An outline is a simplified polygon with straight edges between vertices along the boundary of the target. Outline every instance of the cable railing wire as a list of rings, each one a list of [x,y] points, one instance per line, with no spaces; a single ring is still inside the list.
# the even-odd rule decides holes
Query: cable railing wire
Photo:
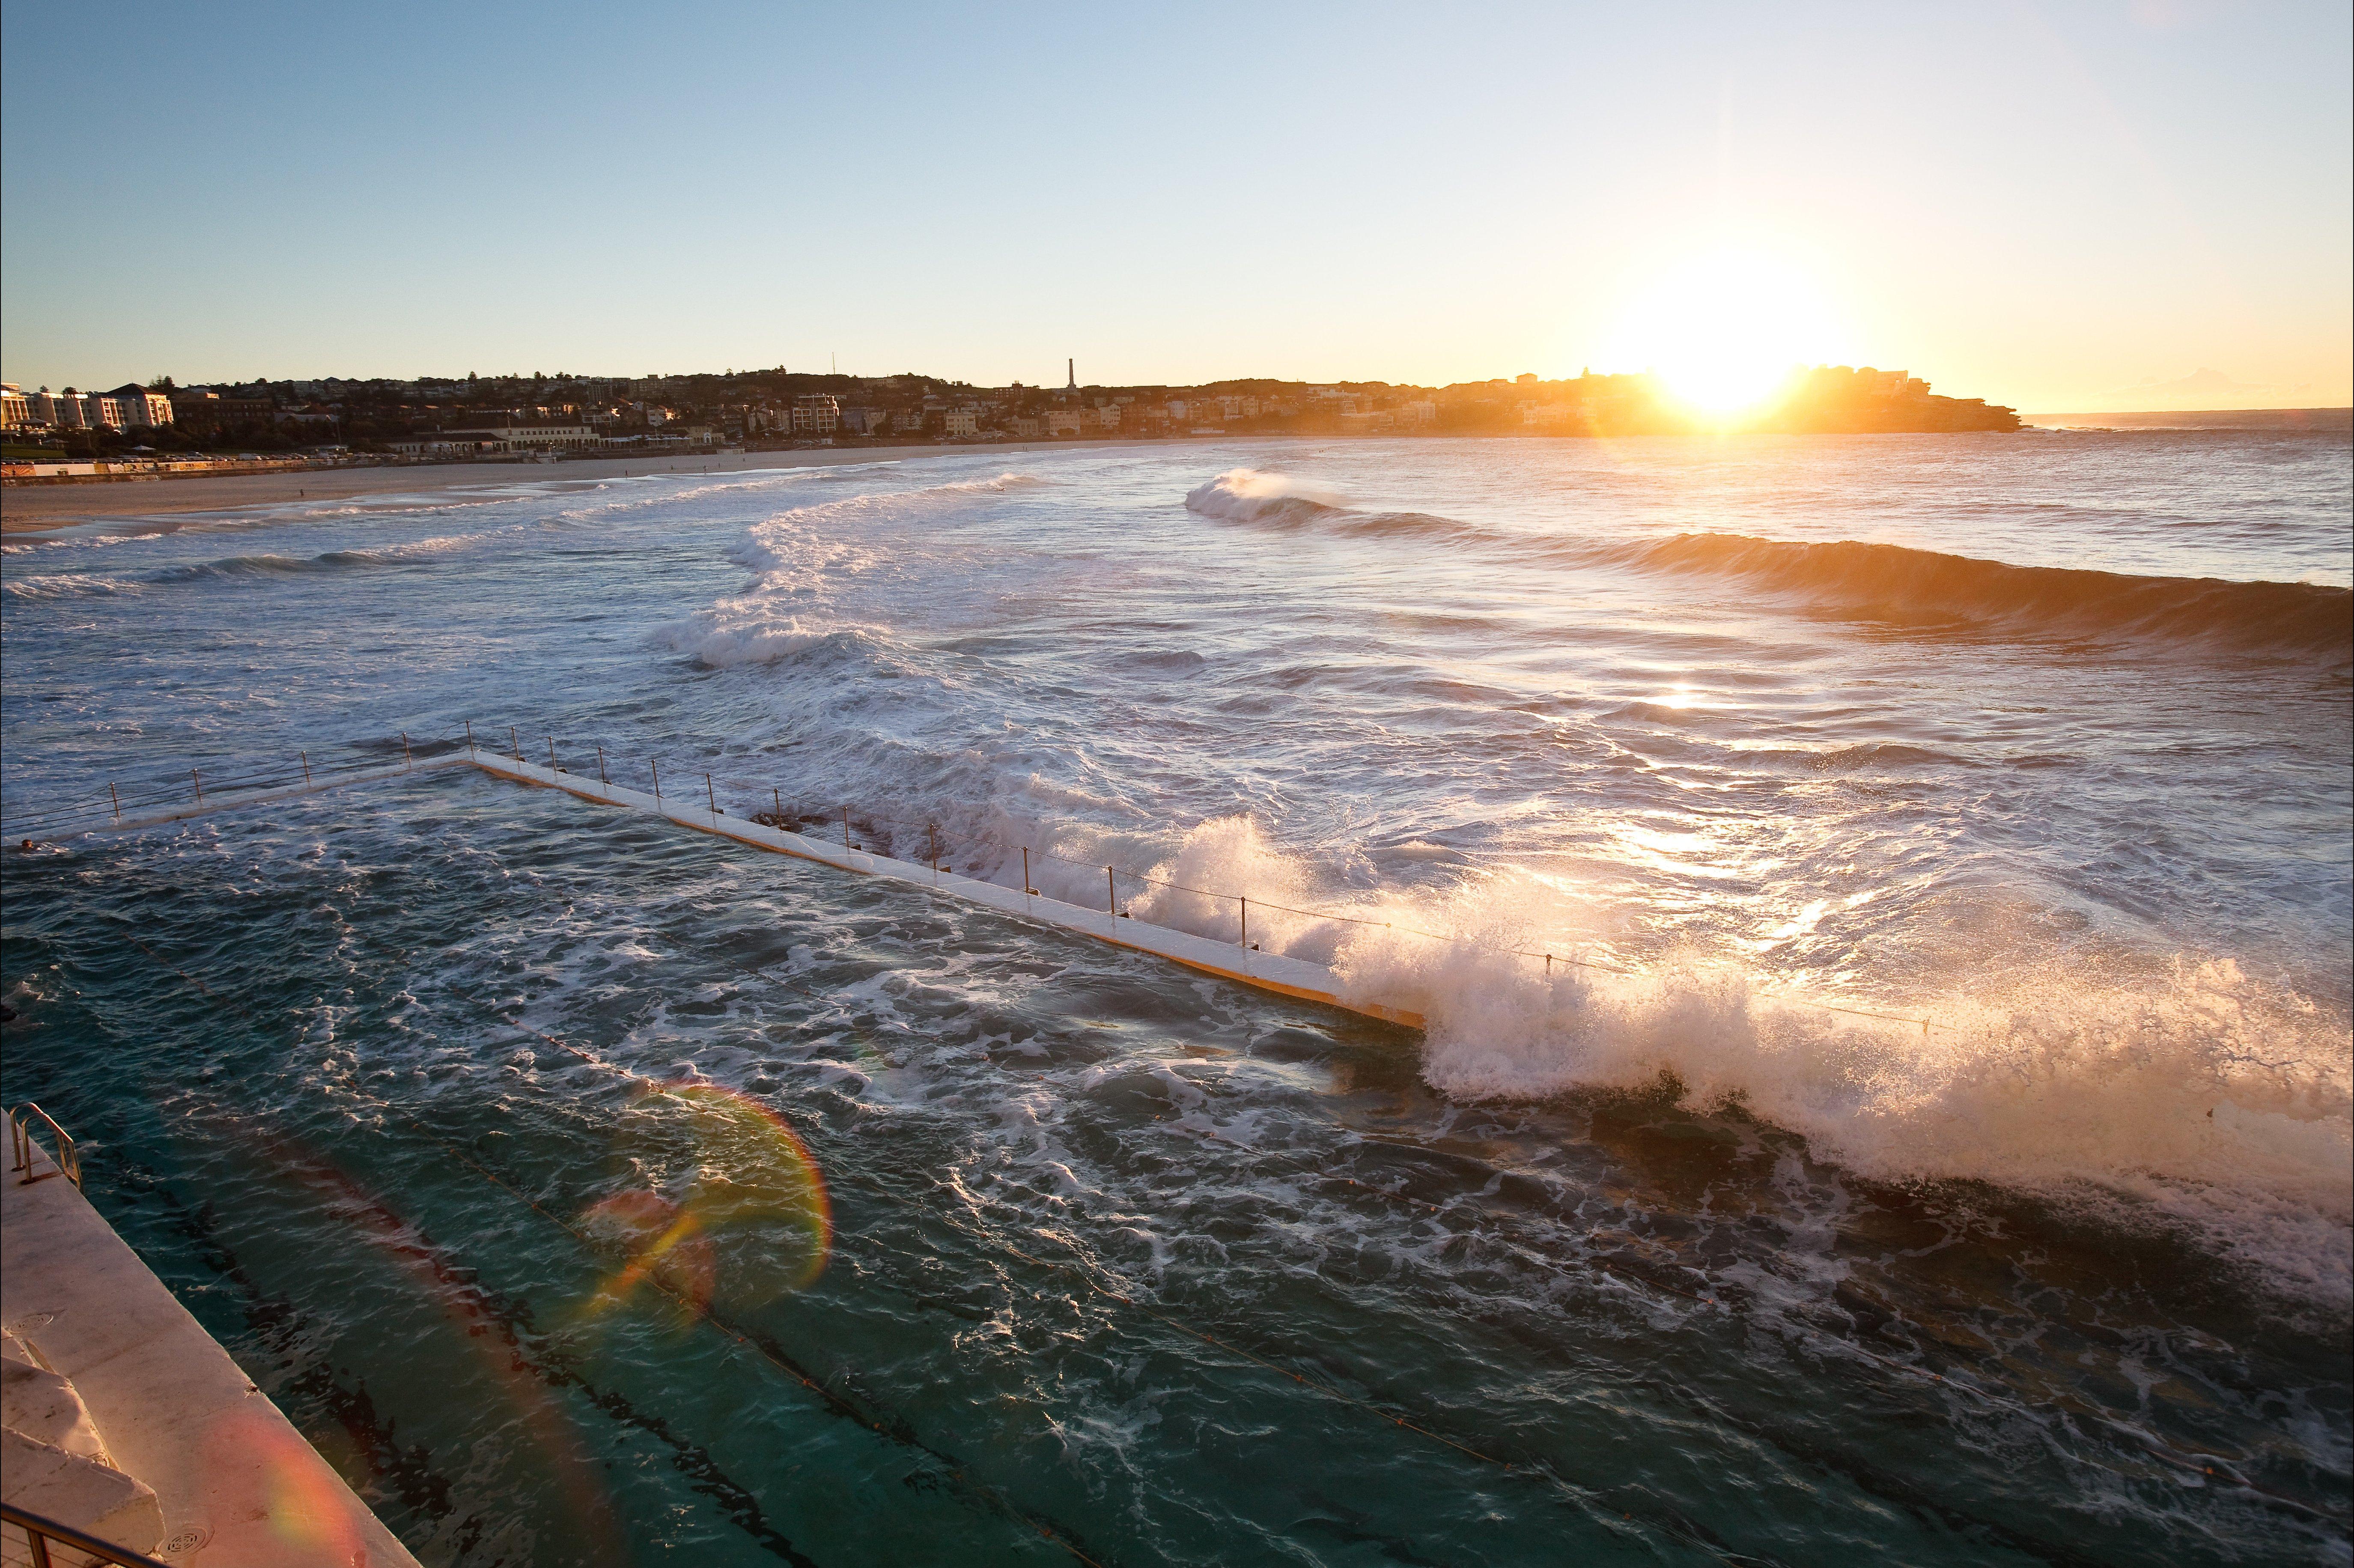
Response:
[[[107,791],[25,806],[11,799],[0,804],[0,819],[9,834],[55,833],[77,823],[102,825],[181,806],[195,809],[212,798],[259,793],[297,786],[313,787],[361,774],[404,767],[446,756],[463,743],[462,736],[405,737],[397,733],[392,736],[323,748],[316,753],[300,747],[294,759],[252,760],[233,757],[201,759],[176,774],[108,781]],[[351,757],[347,748],[355,745],[377,747],[377,756]]]
[[[559,743],[552,732],[537,731],[529,744],[520,725],[475,726],[467,720],[459,733],[419,740],[404,733],[346,745],[381,747],[381,758],[351,758],[347,750],[335,761],[313,761],[301,751],[298,763],[221,760],[221,767],[264,770],[221,775],[209,782],[192,766],[188,782],[150,778],[133,785],[146,793],[94,798],[33,810],[4,812],[7,838],[92,829],[178,805],[200,807],[202,795],[254,794],[387,768],[394,745],[409,766],[464,748],[471,757],[481,750],[535,766],[532,746],[543,746],[549,770],[587,780],[587,771],[564,766],[567,747],[578,765],[584,744],[596,759],[596,778],[607,789],[636,788],[634,781],[612,778],[626,755],[598,741]],[[1329,909],[1304,908],[1232,891],[1198,887],[1110,862],[1083,860],[1034,844],[1011,845],[980,835],[960,840],[963,847],[1000,856],[1013,852],[1023,855],[1023,892],[1044,896],[1027,870],[1033,859],[1106,875],[1107,914],[1120,918],[1120,881],[1238,906],[1235,946],[1257,950],[1248,920],[1253,910],[1399,936],[1541,963],[1549,977],[1556,965],[1632,980],[1642,971],[1582,955],[1526,948]],[[926,863],[945,874],[952,839],[935,815],[915,820],[849,802],[788,794],[782,785],[687,763],[684,782],[703,781],[705,808],[714,819],[729,814],[716,798],[719,782],[730,785],[732,805],[768,793],[771,809],[743,811],[739,819],[808,838],[811,829],[840,830],[845,847],[870,853],[860,836],[897,844],[896,829],[925,835]],[[1955,1027],[1928,1019],[1776,993],[1773,999],[1784,1004],[1921,1030],[1953,1032]],[[673,808],[678,775],[668,796],[662,789],[661,756],[644,758],[649,789],[666,809],[694,810],[694,803]]]
[[[1299,1372],[1186,1321],[1156,1300],[1146,1299],[1114,1270],[1108,1285],[1098,1276],[1099,1266],[1085,1260],[1067,1262],[1035,1256],[1002,1235],[990,1239],[1014,1257],[1047,1270],[1075,1276],[1091,1290],[1166,1327],[1310,1389],[1314,1393],[1372,1414],[1385,1424],[1411,1431],[1475,1460],[1549,1481],[1581,1507],[1592,1508],[1603,1499],[1543,1458],[1507,1459],[1461,1441],[1421,1419]],[[2338,1516],[2252,1479],[2221,1456],[2186,1449],[2166,1438],[2093,1412],[2093,1419],[2132,1439],[2147,1457],[2207,1481],[2221,1480],[2316,1518],[2334,1520]],[[493,1002],[444,979],[444,990],[506,1024],[588,1063],[637,1080],[644,1075],[521,1022],[521,1004]],[[1873,1364],[2020,1414],[2029,1411],[2027,1404],[1977,1385],[1975,1381],[1897,1361],[1852,1343],[1839,1341]],[[1721,1285],[1691,1289],[1658,1277],[1652,1269],[1631,1270],[1623,1260],[1591,1255],[1580,1259],[1588,1268],[1708,1307],[1733,1308]],[[765,1339],[681,1298],[679,1305],[834,1404],[828,1390],[812,1382],[804,1369],[779,1353]],[[520,1197],[541,1213],[548,1213],[521,1188],[386,1102],[384,1107],[412,1129],[455,1153],[480,1175]],[[1755,1561],[1693,1532],[1686,1521],[1650,1511],[1645,1522],[1726,1563]],[[854,999],[820,992],[767,972],[771,968],[722,956],[721,962],[752,976],[769,980],[811,1000],[840,1008]],[[132,945],[206,995],[260,1024],[258,1016],[132,937]],[[1329,1171],[1326,1176],[1384,1199],[1439,1213],[1450,1207]],[[1056,1533],[1015,1502],[1009,1510],[1083,1563],[1095,1563],[1076,1542]],[[1216,1132],[1204,1131],[1201,1136],[1262,1157],[1269,1152]],[[1011,1500],[983,1483],[974,1489],[1002,1505]],[[2074,1454],[2074,1460],[2123,1475],[2099,1459]],[[1566,1279],[1575,1277],[1571,1270],[1547,1261],[1543,1266]],[[585,1242],[588,1237],[551,1213],[547,1215]],[[908,1202],[906,1195],[878,1191],[877,1196]],[[1819,1340],[1826,1336],[1808,1325],[1808,1338]],[[873,1419],[867,1412],[851,1412],[864,1424]],[[394,951],[396,961],[408,961],[411,955]]]

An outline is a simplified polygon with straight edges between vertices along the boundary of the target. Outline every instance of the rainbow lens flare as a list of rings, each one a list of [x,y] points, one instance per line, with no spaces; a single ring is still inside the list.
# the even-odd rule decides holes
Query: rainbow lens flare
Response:
[[[750,1306],[809,1287],[821,1277],[830,1257],[832,1235],[830,1202],[819,1167],[802,1141],[771,1108],[751,1097],[704,1081],[652,1085],[632,1108],[624,1135],[641,1169],[667,1170],[672,1195],[642,1188],[627,1189],[593,1203],[581,1216],[587,1229],[618,1244],[629,1255],[627,1264],[599,1288],[599,1305],[618,1305],[649,1281],[698,1313],[718,1301]]]

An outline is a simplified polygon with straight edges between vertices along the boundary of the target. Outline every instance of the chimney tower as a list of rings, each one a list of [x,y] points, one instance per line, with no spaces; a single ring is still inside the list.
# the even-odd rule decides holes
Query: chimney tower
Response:
[[[1075,370],[1075,357],[1066,361],[1068,378],[1067,390],[1075,392],[1077,390]]]

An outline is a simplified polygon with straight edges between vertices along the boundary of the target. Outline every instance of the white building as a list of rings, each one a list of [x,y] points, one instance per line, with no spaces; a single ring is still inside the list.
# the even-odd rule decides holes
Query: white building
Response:
[[[30,408],[28,400],[16,384],[0,383],[0,429],[16,429],[30,423]]]
[[[949,409],[943,413],[943,433],[949,438],[977,436],[979,432],[979,420],[977,412],[971,409]]]
[[[392,450],[399,455],[449,457],[482,455],[503,452],[508,450],[506,443],[488,432],[445,432],[402,437],[387,443]]]
[[[840,426],[840,406],[835,397],[824,394],[805,394],[796,397],[791,412],[791,428],[795,434],[832,435]]]
[[[135,384],[125,384],[104,396],[115,402],[123,427],[147,427],[173,424],[174,413],[169,396],[142,387]]]
[[[596,445],[598,438],[587,423],[569,419],[513,421],[492,426],[440,431],[440,436],[454,440],[494,443],[493,450],[533,450],[579,448]]]

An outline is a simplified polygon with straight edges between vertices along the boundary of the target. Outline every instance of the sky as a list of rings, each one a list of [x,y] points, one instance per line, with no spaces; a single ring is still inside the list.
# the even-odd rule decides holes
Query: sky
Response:
[[[1907,369],[1947,393],[2043,411],[2354,403],[2354,6],[2158,0],[2094,4],[1672,5],[811,6],[150,5],[11,5],[0,12],[0,376],[31,386],[524,372],[642,376],[766,366],[1061,385],[1068,355],[1087,384],[1183,384],[1239,376],[1422,383],[1643,368],[1724,342],[1753,356]]]

